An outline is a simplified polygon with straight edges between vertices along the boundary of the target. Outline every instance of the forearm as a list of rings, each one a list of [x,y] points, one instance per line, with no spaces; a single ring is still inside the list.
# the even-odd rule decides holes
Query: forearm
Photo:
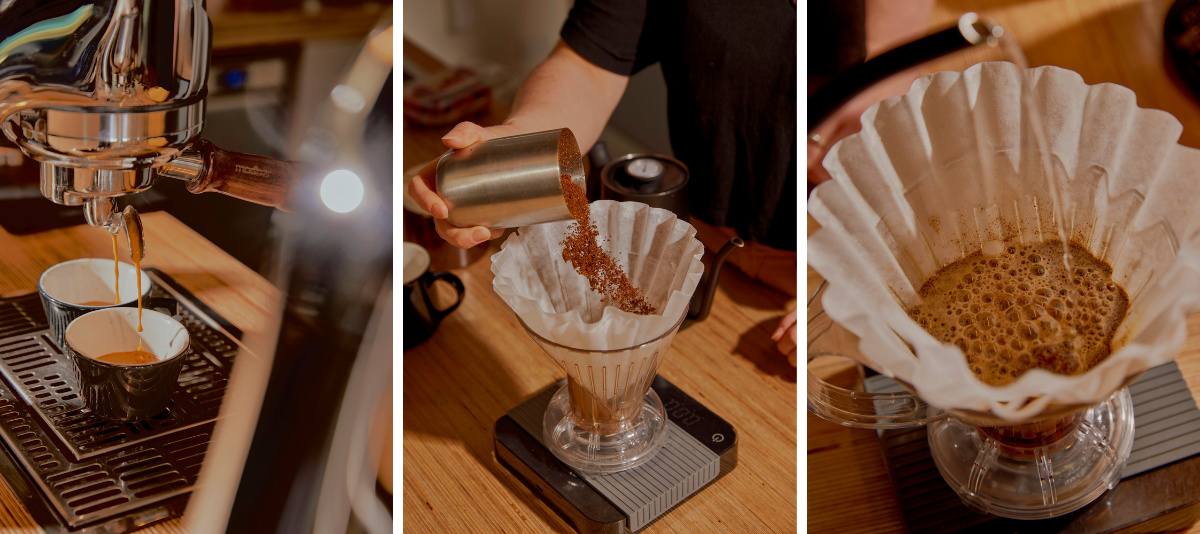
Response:
[[[522,85],[515,98],[513,109],[505,124],[512,127],[514,132],[529,133],[565,127],[572,129],[582,152],[586,152],[594,145],[620,99],[628,83],[628,77],[612,73],[589,62],[560,40],[550,56],[532,72]]]

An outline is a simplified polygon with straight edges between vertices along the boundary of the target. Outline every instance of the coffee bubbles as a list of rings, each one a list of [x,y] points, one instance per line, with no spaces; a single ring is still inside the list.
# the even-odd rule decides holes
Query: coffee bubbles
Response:
[[[1053,241],[1034,245],[1009,245],[990,255],[980,252],[940,269],[919,291],[922,302],[908,311],[909,315],[941,342],[956,345],[962,349],[970,367],[981,380],[992,385],[1006,385],[1031,368],[1040,368],[1062,374],[1081,374],[1103,361],[1111,352],[1112,339],[1127,310],[1128,298],[1124,290],[1111,279],[1113,269],[1082,248],[1071,244],[1073,267],[1070,279],[1062,262],[1052,260],[1062,255],[1062,242]]]

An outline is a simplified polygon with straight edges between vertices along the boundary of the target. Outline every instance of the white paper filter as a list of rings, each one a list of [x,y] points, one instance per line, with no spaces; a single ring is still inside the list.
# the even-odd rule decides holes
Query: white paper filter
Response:
[[[704,246],[696,238],[696,229],[667,210],[657,209],[641,203],[598,200],[592,204],[592,219],[598,229],[600,245],[613,256],[656,312],[650,316],[640,316],[604,304],[588,285],[588,281],[563,260],[562,241],[572,220],[522,227],[508,239],[492,259],[493,288],[535,333],[556,343],[582,350],[621,349],[649,341],[668,332],[685,312],[702,274]],[[627,353],[580,353],[557,350],[552,358],[592,389],[595,396],[603,400],[630,383],[641,383],[640,377],[661,359],[661,354],[642,354],[634,349]],[[590,381],[587,372],[589,366],[599,375]],[[601,368],[613,368],[601,377]],[[655,343],[656,349],[665,348],[665,344]],[[615,370],[622,365],[619,378]]]
[[[906,95],[890,98],[868,109],[862,117],[863,131],[834,144],[823,163],[834,179],[814,190],[808,210],[823,227],[808,240],[808,262],[831,283],[822,302],[831,318],[858,336],[866,365],[913,386],[920,397],[935,407],[989,412],[1013,423],[1034,418],[1049,406],[1099,404],[1146,369],[1173,360],[1186,339],[1185,317],[1200,306],[1200,151],[1176,144],[1183,126],[1167,112],[1138,108],[1133,91],[1113,84],[1086,85],[1078,73],[1054,67],[1031,69],[1027,81],[1012,63],[977,64],[963,72],[943,72],[918,79]],[[1035,368],[1006,386],[992,387],[975,378],[959,348],[939,343],[904,312],[918,301],[918,288],[939,268],[978,251],[988,242],[1034,243],[1058,239],[1052,204],[1028,117],[1020,106],[1022,83],[1042,116],[1051,162],[1071,204],[1069,238],[1114,267],[1114,278],[1130,295],[1130,308],[1114,339],[1116,352],[1088,373],[1068,377]]]

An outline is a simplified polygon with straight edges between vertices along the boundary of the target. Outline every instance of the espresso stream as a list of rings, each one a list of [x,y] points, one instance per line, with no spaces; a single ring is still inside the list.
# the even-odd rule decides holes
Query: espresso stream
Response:
[[[1112,280],[1112,268],[1080,247],[1070,244],[1073,269],[1069,274],[1062,260],[1064,248],[1059,240],[1032,245],[1009,245],[998,255],[974,254],[941,269],[920,288],[921,302],[908,311],[909,315],[941,342],[957,345],[965,354],[970,368],[985,383],[997,386],[1010,383],[1030,369],[1039,368],[1062,374],[1080,374],[1092,368],[1109,356],[1114,333],[1127,313],[1128,298],[1124,290]]]
[[[135,365],[151,363],[157,361],[157,357],[152,353],[143,350],[143,341],[139,337],[137,350],[133,351],[112,353],[95,359],[110,363]],[[138,332],[143,332],[142,317],[143,313],[140,263],[140,259],[134,252],[134,247],[140,247],[140,236],[131,234],[126,230],[130,240],[130,255],[135,265],[135,277],[137,285]],[[117,236],[114,232],[111,236],[114,259],[114,306],[121,303],[119,288],[119,261],[117,241]],[[82,305],[95,306],[102,306],[107,304],[102,302],[89,302]]]
[[[118,250],[117,235],[115,234],[110,234],[112,242],[112,247],[114,259],[114,305],[120,305],[119,278],[119,263]]]

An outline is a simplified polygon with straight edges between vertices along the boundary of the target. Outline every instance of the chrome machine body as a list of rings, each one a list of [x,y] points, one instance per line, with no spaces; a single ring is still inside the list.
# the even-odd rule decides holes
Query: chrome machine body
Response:
[[[203,124],[210,46],[211,26],[201,0],[156,1],[148,0],[110,0],[93,2],[75,1],[41,2],[0,1],[0,34],[9,36],[0,43],[0,128],[28,155],[41,163],[41,191],[46,198],[63,205],[83,205],[89,224],[115,232],[122,222],[114,199],[152,187],[156,169],[168,163],[200,135]]]

